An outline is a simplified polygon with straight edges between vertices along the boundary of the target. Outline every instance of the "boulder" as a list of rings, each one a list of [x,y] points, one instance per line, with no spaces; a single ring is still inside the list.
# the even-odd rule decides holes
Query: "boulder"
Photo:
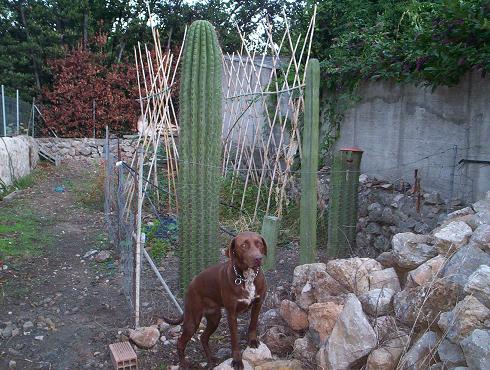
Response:
[[[374,349],[368,356],[366,366],[366,370],[391,370],[395,369],[398,362],[403,352],[406,345],[409,341],[409,335],[403,335],[401,336],[390,340],[383,343],[383,345],[378,348]]]
[[[461,347],[459,344],[455,344],[444,338],[441,342],[438,347],[438,354],[440,359],[444,365],[450,368],[461,366],[465,366],[466,364],[465,358]]]
[[[270,350],[265,343],[261,342],[258,348],[254,348],[248,347],[243,351],[242,358],[247,361],[253,365],[255,365],[263,361],[267,360],[272,359],[272,354]]]
[[[320,303],[324,302],[337,301],[333,297],[344,296],[348,291],[348,287],[344,284],[336,280],[326,272],[322,273],[318,273],[316,279],[312,280],[311,284],[313,289],[314,301]]]
[[[446,337],[453,343],[458,343],[475,329],[480,328],[485,328],[487,320],[490,320],[490,310],[474,297],[472,296],[466,296],[462,301],[458,302],[452,310],[441,314],[440,318],[437,325],[446,333]]]
[[[324,352],[323,357],[325,362],[326,368],[339,370],[348,369],[357,361],[371,352],[372,349],[376,347],[377,341],[376,334],[367,319],[364,313],[360,302],[354,294],[348,294],[344,307],[335,325],[326,345],[322,348]]]
[[[160,336],[160,333],[157,326],[153,326],[147,327],[142,327],[135,330],[131,329],[129,331],[129,336],[130,340],[136,344],[140,348],[145,349],[149,349],[153,347],[157,343]]]
[[[373,259],[367,258],[356,258],[330,260],[327,264],[327,273],[342,286],[346,288],[350,292],[357,294],[361,294],[369,290],[369,275],[374,271],[378,271],[383,270],[383,266],[380,263]]]
[[[479,248],[471,244],[461,248],[450,257],[443,269],[442,274],[443,277],[457,284],[462,291],[467,282],[470,275],[479,269],[480,265],[486,265],[490,266],[490,256]]]
[[[379,255],[376,259],[379,263],[380,263],[386,268],[394,267],[397,266],[396,260],[394,256],[392,251],[388,251],[380,254]]]
[[[296,339],[294,343],[293,356],[297,359],[304,363],[312,363],[318,350],[318,349],[311,338],[308,335],[304,337]]]
[[[232,358],[230,358],[218,365],[219,366],[214,367],[214,370],[233,370],[235,369],[231,366],[232,360],[233,362]],[[243,370],[254,370],[254,368],[248,361],[244,360],[243,359],[243,363],[244,367]]]
[[[434,356],[437,349],[437,345],[438,339],[436,333],[431,331],[428,331],[421,336],[409,350],[401,359],[398,366],[399,369],[422,370],[429,368],[432,363],[435,356]]]
[[[485,199],[483,199],[473,203],[472,207],[475,211],[477,213],[479,212],[490,211],[490,201]]]
[[[275,360],[266,362],[259,365],[255,366],[254,370],[304,370],[304,368],[301,363],[297,360],[292,359],[294,360]]]
[[[276,308],[272,309],[269,309],[264,313],[260,315],[259,319],[259,323],[262,328],[268,328],[277,325],[284,325],[286,324],[282,317],[281,318],[280,310]]]
[[[442,279],[436,279],[433,283],[426,285],[404,290],[396,294],[393,301],[395,315],[401,322],[409,326],[419,326],[423,324],[431,325],[439,319],[439,315],[443,312],[452,309],[458,300],[459,296],[459,288],[455,283]]]
[[[318,334],[321,344],[330,335],[337,320],[343,308],[343,305],[340,305],[333,302],[326,302],[324,303],[315,303],[309,307],[308,316],[309,328]]]
[[[475,213],[470,219],[469,224],[473,229],[475,229],[482,225],[489,224],[490,224],[490,211],[486,210]]]
[[[297,303],[301,308],[305,309],[314,302],[315,304],[314,292],[312,288],[312,282],[318,279],[325,274],[326,266],[324,263],[315,263],[311,264],[298,265],[294,270],[293,275],[293,280],[291,290],[295,297]]]
[[[447,259],[443,255],[439,255],[422,264],[414,270],[413,270],[408,273],[405,288],[411,288],[419,286],[424,285],[436,278],[441,273],[443,265],[444,265]]]
[[[458,249],[462,246],[467,243],[472,233],[472,229],[467,223],[460,221],[453,221],[448,224],[444,227],[440,228],[435,234],[434,232],[435,244],[440,254],[444,254],[451,253]]]
[[[470,241],[476,244],[482,249],[485,251],[489,252],[490,250],[490,224],[483,224],[479,226],[478,226],[473,233]]]
[[[374,289],[360,295],[359,299],[365,312],[374,317],[386,315],[390,313],[393,309],[392,303],[393,297],[395,293],[392,289],[384,288],[379,289]]]
[[[463,216],[472,215],[475,213],[473,209],[470,207],[466,207],[452,212],[447,215],[447,220],[450,220],[459,217]]]
[[[464,292],[472,295],[489,308],[490,308],[490,267],[487,265],[481,265],[474,273],[469,276],[468,281],[464,287]]]
[[[296,303],[288,300],[285,300],[281,302],[280,312],[282,317],[291,328],[296,331],[301,331],[308,328],[308,317],[307,313],[300,308]]]
[[[412,269],[417,267],[431,258],[435,257],[437,255],[437,251],[434,246],[427,244],[429,238],[425,235],[421,235],[407,232],[405,233],[401,233],[394,235],[392,240],[393,252],[394,257],[398,266],[404,268]]]
[[[267,330],[265,332],[263,339],[264,343],[268,346],[272,353],[282,356],[286,355],[292,352],[295,340],[298,338],[298,334],[288,327],[286,326],[281,326],[273,326]]]
[[[397,274],[394,268],[388,268],[378,271],[374,271],[370,273],[368,278],[369,280],[369,286],[370,290],[382,288],[387,288],[397,292],[401,290],[399,279]]]
[[[461,345],[468,367],[473,370],[487,370],[490,363],[490,330],[486,330],[476,329],[467,337],[461,342]]]

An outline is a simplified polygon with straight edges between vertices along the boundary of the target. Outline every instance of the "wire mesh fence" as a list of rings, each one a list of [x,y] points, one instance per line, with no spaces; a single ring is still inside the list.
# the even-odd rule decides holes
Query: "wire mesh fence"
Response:
[[[8,96],[6,94],[4,86],[1,86],[0,119],[1,124],[0,129],[1,136],[15,136],[28,133],[32,120],[32,104],[20,100],[18,89],[14,97]]]

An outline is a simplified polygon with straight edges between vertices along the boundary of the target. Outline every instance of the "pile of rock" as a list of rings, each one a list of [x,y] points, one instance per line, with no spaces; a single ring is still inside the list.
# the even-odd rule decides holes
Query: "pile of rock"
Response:
[[[79,138],[81,139],[63,138],[51,138],[37,138],[36,140],[39,146],[52,155],[58,157],[62,160],[68,160],[95,159],[104,158],[104,150],[105,140],[101,139]],[[128,139],[119,139],[119,148],[123,159],[131,158],[135,152],[136,144],[136,140]],[[110,143],[115,153],[117,150],[116,143],[114,139]]]
[[[444,222],[428,234],[417,234],[410,232],[396,234],[391,241],[392,250],[381,254],[377,259],[355,258],[332,260],[327,263],[319,263],[297,266],[294,272],[292,288],[293,300],[283,300],[279,308],[268,311],[262,316],[263,325],[267,327],[263,339],[274,354],[282,356],[290,352],[305,365],[337,370],[354,368],[381,369],[447,369],[466,367],[473,369],[485,369],[490,362],[490,191],[486,200],[479,201],[472,206],[449,214]]]

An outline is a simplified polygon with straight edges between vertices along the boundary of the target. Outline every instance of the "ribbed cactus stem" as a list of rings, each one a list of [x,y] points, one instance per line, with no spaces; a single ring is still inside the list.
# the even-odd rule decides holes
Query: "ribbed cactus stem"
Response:
[[[302,139],[301,185],[300,216],[300,263],[304,264],[314,262],[316,255],[316,246],[317,240],[316,236],[317,218],[317,177],[319,146],[319,101],[320,67],[317,59],[310,59],[308,63],[306,72],[305,93],[304,125]]]
[[[191,23],[184,46],[179,102],[180,112],[180,122],[179,153],[180,159],[179,186],[179,219],[180,255],[181,261],[180,266],[182,290],[185,290],[192,278],[203,269],[219,259],[218,226],[220,150],[220,137],[222,126],[221,101],[222,97],[221,72],[221,53],[214,27],[207,21],[200,20]]]

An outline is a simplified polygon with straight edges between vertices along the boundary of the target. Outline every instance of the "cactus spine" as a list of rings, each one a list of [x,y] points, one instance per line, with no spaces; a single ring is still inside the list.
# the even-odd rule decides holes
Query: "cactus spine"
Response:
[[[308,63],[306,72],[305,95],[304,124],[302,140],[301,187],[300,214],[300,263],[304,264],[314,262],[316,254],[317,201],[317,177],[319,146],[319,99],[320,67],[317,59],[310,59]]]
[[[221,101],[222,97],[221,72],[221,53],[214,27],[207,21],[200,20],[194,22],[189,29],[184,47],[179,102],[180,111],[179,118],[180,122],[179,153],[180,159],[179,186],[179,213],[180,263],[181,285],[183,292],[193,277],[208,265],[219,260],[218,226],[220,145],[220,136],[222,129]]]

